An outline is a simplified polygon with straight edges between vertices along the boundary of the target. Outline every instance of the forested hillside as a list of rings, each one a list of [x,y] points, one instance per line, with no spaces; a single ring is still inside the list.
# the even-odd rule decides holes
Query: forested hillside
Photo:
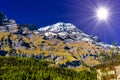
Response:
[[[77,72],[73,70],[62,68],[49,66],[54,63],[53,62],[49,62],[44,60],[40,60],[40,61],[35,59],[27,58],[10,57],[9,57],[0,57],[0,80],[96,80],[96,73],[95,71],[89,72],[90,71],[85,71]]]

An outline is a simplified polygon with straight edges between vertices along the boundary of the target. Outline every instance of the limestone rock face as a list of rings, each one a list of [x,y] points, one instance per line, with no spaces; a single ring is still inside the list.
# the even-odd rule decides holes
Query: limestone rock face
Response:
[[[18,31],[18,27],[14,20],[9,20],[6,22],[6,24],[0,26],[0,32],[8,32],[17,33]],[[14,21],[14,24],[13,22]],[[2,22],[1,21],[1,23],[2,23]]]
[[[11,20],[13,19],[9,20],[7,25],[5,26],[7,27],[9,32],[16,33],[18,32],[18,26],[15,21],[16,20]]]
[[[0,26],[0,32],[7,32],[8,30],[8,28],[4,26]]]
[[[7,16],[2,13],[4,12],[0,12],[0,32],[8,32],[17,33],[18,31],[18,26],[15,21],[15,20],[12,19],[8,20]]]

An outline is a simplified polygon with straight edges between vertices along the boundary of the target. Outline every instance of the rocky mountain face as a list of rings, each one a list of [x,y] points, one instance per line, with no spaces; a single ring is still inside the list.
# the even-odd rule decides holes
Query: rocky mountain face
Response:
[[[112,45],[110,45],[103,42],[100,42],[97,36],[94,37],[90,35],[86,34],[82,31],[79,29],[74,25],[70,23],[66,23],[60,22],[49,26],[38,29],[41,34],[42,32],[46,39],[50,39],[49,40],[54,38],[55,39],[60,39],[67,43],[79,42],[83,41],[87,42],[91,42],[96,45],[103,48],[108,48],[109,49],[115,47]]]
[[[104,58],[107,54],[107,56],[117,55],[116,52],[119,52],[119,48],[112,45],[107,44],[102,42],[99,42],[98,37],[94,37],[86,34],[74,25],[70,23],[64,23],[60,22],[56,24],[45,27],[38,29],[37,28],[35,25],[27,24],[23,25],[19,25],[14,21],[16,20],[8,19],[1,11],[0,14],[0,55],[5,56],[9,56],[28,57],[33,58],[50,60],[54,62],[57,65],[65,67],[78,67],[78,68],[84,65],[86,65],[90,67],[94,66],[103,62]]]

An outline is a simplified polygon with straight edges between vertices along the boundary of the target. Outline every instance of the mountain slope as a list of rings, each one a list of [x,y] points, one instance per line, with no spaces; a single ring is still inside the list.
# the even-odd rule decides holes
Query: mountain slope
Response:
[[[97,77],[95,76],[97,75],[95,71],[92,71],[92,72],[84,70],[85,71],[78,72],[71,69],[62,68],[58,67],[50,66],[52,63],[53,62],[49,62],[44,60],[39,60],[27,58],[23,58],[9,57],[10,58],[6,57],[0,57],[0,62],[1,60],[0,67],[0,80],[84,80],[82,79],[87,80],[96,80]]]
[[[5,15],[2,13],[0,13],[4,17],[0,17],[1,24],[0,27],[0,55],[5,56],[10,56],[27,57],[40,59],[44,59],[52,61],[58,66],[77,68],[81,68],[80,67],[85,65],[91,67],[99,64],[103,62],[104,62],[104,58],[107,56],[117,55],[116,52],[118,52],[119,48],[116,50],[117,47],[101,42],[95,37],[85,34],[84,32],[79,29],[74,25],[70,23],[62,23],[62,22],[49,26],[42,28],[41,28],[37,30],[35,25],[19,25],[14,21],[16,20],[4,19]]]
[[[90,35],[86,34],[82,31],[79,29],[74,25],[70,23],[66,23],[60,22],[46,27],[43,27],[37,30],[41,33],[43,33],[44,36],[48,39],[54,39],[52,38],[56,39],[54,38],[60,39],[66,42],[71,43],[76,41],[77,42],[83,41],[90,42],[91,42],[98,46],[103,48],[107,48],[110,49],[116,47],[114,46],[109,44],[103,43],[105,42],[100,42],[97,36],[94,37]]]

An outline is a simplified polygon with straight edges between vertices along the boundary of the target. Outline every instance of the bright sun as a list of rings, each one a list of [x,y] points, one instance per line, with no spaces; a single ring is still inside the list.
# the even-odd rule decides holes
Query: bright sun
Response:
[[[109,15],[108,9],[104,8],[99,8],[98,7],[97,12],[96,14],[99,20],[107,20],[107,19]]]

